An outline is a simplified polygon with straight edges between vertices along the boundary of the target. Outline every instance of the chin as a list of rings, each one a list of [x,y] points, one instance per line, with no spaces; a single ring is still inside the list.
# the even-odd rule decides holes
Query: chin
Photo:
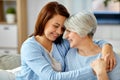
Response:
[[[55,41],[57,39],[51,39],[51,41]]]
[[[75,47],[77,46],[73,45],[70,44],[71,49],[72,48],[77,48]]]
[[[71,48],[73,48],[73,45],[70,45]]]
[[[55,37],[50,40],[54,41],[58,38]]]
[[[68,42],[70,43],[70,47],[73,48],[73,46],[72,42]]]

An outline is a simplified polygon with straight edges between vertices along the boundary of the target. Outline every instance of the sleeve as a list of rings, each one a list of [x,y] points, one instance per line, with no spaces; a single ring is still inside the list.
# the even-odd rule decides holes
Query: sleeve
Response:
[[[98,46],[102,48],[105,44],[110,44],[110,43],[104,40],[94,40],[94,43],[98,45],[100,45]]]
[[[69,44],[68,40],[64,39],[63,40],[61,44],[57,44],[57,48],[62,57],[65,58],[66,55],[70,48],[70,44]]]
[[[109,79],[112,80],[120,80],[120,56],[119,55],[115,53],[115,56],[117,63],[113,70],[109,72],[108,71]]]
[[[25,44],[23,48],[22,46],[22,56],[25,60],[27,64],[29,67],[30,68],[31,68],[33,72],[37,74],[41,79],[42,80],[86,80],[90,77],[92,77],[95,75],[91,74],[92,72],[93,71],[89,68],[85,68],[81,70],[78,70],[66,72],[57,72],[53,70],[51,66],[46,59],[42,54],[43,53],[42,49],[40,52],[39,50],[41,49],[37,47],[39,46],[26,45]],[[86,75],[90,74],[89,75],[89,76]]]

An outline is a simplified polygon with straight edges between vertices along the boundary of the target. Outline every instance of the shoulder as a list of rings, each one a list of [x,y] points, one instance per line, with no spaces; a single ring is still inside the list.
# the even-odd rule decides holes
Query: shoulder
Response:
[[[68,40],[64,39],[63,40],[61,44],[63,46],[70,48],[70,44],[69,44]]]
[[[33,48],[38,48],[38,46],[40,46],[38,42],[35,40],[34,36],[30,37],[24,41],[24,44],[23,42],[22,47],[26,48],[30,48],[28,49]]]
[[[36,43],[33,38],[34,37],[30,37],[24,41],[21,47],[21,52],[25,50],[29,50],[28,49],[30,50],[33,49],[36,45]]]
[[[67,53],[66,58],[70,58],[76,55],[77,49],[75,48],[70,48],[68,52]]]
[[[94,40],[93,42],[99,46],[100,47],[105,46],[103,45],[108,44],[108,42],[104,40]]]
[[[21,47],[21,56],[27,56],[25,57],[32,56],[36,56],[34,55],[40,56],[42,54],[43,50],[43,49],[39,43],[33,38],[35,37],[31,37],[29,38],[25,41],[24,42]],[[41,53],[41,54],[40,55],[40,53]]]
[[[60,52],[64,57],[70,48],[70,46],[68,40],[64,39],[63,40],[60,44],[56,44],[56,46],[59,52]]]

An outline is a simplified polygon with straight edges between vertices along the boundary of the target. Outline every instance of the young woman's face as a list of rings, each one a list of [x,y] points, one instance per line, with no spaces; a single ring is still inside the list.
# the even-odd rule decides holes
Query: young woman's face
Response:
[[[64,29],[64,20],[65,22],[66,17],[59,15],[54,15],[53,18],[52,18],[46,23],[44,31],[44,35],[47,39],[51,41],[55,41],[62,33],[63,35]]]
[[[69,42],[70,43],[70,47],[74,48],[78,48],[77,47],[81,41],[81,39],[79,35],[80,34],[78,34],[75,32],[71,31],[67,29],[66,30],[64,36]]]

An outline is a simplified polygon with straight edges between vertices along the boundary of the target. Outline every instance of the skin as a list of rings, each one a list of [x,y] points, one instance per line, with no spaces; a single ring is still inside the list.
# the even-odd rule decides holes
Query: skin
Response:
[[[100,80],[109,80],[108,75],[107,77],[107,72],[105,66],[106,68],[106,64],[104,60],[105,59],[99,58],[101,59],[98,59],[92,62],[91,65],[91,66],[95,72],[96,76],[97,74],[97,79]]]
[[[98,47],[99,48],[98,51],[94,51],[97,52],[102,52],[102,56],[104,59],[107,65],[106,66],[107,72],[112,70],[115,66],[116,64],[116,60],[114,54],[112,50],[112,46],[108,44],[107,44],[103,46],[101,50],[96,44],[96,46],[92,46],[90,47],[95,47],[93,48]],[[79,48],[81,47],[77,45],[83,45],[82,47],[83,49],[83,47],[86,43],[84,43],[83,44],[82,39],[83,41],[87,40],[85,41],[90,40],[87,42],[92,42],[92,38],[91,40],[88,36],[80,38],[80,35],[76,34],[78,33],[72,32],[68,29],[66,29],[66,32],[64,36],[67,40],[68,38],[68,40],[70,43],[70,47],[75,48]],[[85,48],[84,49],[91,46],[89,45],[91,44],[92,44],[94,43],[89,43],[89,44],[88,46],[84,47]],[[84,52],[84,56],[85,54],[86,53],[88,52]],[[80,50],[82,49],[77,49]],[[81,41],[82,43],[80,43]]]
[[[94,44],[92,40],[93,39],[91,39],[87,36],[83,37],[79,37],[81,36],[75,32],[74,32],[67,30],[66,34],[67,33],[65,36],[65,38],[69,41],[71,49],[72,48],[77,48],[79,53],[81,54],[79,55],[87,56],[91,56],[96,54],[100,52],[101,52],[101,48]],[[97,49],[94,49],[95,48]],[[91,53],[90,54],[90,52],[91,52]],[[89,53],[89,54],[88,55],[88,53]]]
[[[52,18],[47,22],[45,26],[44,33],[42,36],[38,36],[40,35],[35,36],[36,40],[41,44],[50,52],[51,50],[53,41],[55,41],[62,33],[63,35],[64,30],[64,26],[63,25],[66,18],[67,17],[62,16],[58,14],[56,15],[54,15],[53,18]]]
[[[46,23],[44,33],[42,36],[37,35],[36,37],[35,35],[35,39],[46,48],[46,51],[47,49],[49,53],[51,51],[52,43],[55,39],[56,41],[56,38],[60,36],[62,34],[63,34],[64,31],[63,30],[64,27],[63,26],[64,22],[66,18],[67,17],[62,16],[58,14],[56,15],[54,15],[53,18],[52,18]],[[105,46],[102,48],[102,51],[103,55],[101,56],[105,57],[107,54],[105,53],[108,53],[109,56],[108,56],[106,60],[105,58],[106,64],[108,64],[107,67],[108,70],[106,71],[108,71],[112,70],[115,66],[116,64],[116,60],[113,53],[111,46],[107,45],[103,45]],[[71,43],[72,38],[71,40],[69,40]],[[67,31],[68,33],[70,32],[68,31]],[[70,46],[72,47],[71,44]],[[78,40],[77,38],[76,40]]]
[[[63,25],[66,18],[66,17],[59,15],[54,15],[53,18],[52,18],[47,22],[45,26],[44,33],[42,36],[37,35],[36,37],[35,35],[35,38],[39,43],[43,45],[43,47],[47,48],[45,49],[48,50],[50,53],[51,50],[53,41],[55,41],[62,33],[63,35],[64,30],[62,29],[64,29]],[[78,37],[75,36],[75,39],[74,41],[73,42],[72,38],[69,38],[69,41],[71,45],[69,46],[73,47],[75,46],[79,43],[76,43],[78,41],[75,41],[75,40],[79,40],[80,39],[76,39]],[[75,45],[74,44],[75,42]]]
[[[102,56],[104,59],[107,65],[106,66],[107,71],[112,71],[112,70],[116,65],[116,61],[115,57],[113,53],[110,55],[108,51],[112,52],[114,51],[111,51],[112,47],[113,46],[107,45],[105,45],[104,47],[103,45],[102,52],[103,53],[105,54],[102,54]],[[106,58],[106,56],[107,56],[107,57]]]
[[[102,51],[100,47],[97,46],[97,45],[93,43],[92,38],[88,37],[89,36],[82,37],[78,34],[75,32],[73,32],[67,29],[66,31],[65,38],[68,39],[69,43],[70,41],[70,47],[73,48],[77,48],[79,54],[83,56],[92,56],[97,54],[101,52]],[[93,61],[91,65],[91,66],[93,69],[93,70],[97,76],[97,79],[100,80],[108,80],[107,72],[106,68],[106,64],[104,60],[102,59],[98,59],[94,61]]]

